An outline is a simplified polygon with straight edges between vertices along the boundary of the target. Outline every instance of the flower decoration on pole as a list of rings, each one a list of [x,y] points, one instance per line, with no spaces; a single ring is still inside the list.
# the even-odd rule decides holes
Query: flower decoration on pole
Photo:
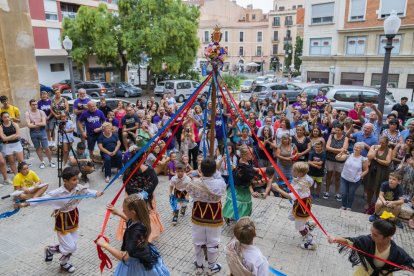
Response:
[[[205,55],[208,62],[212,65],[214,69],[222,69],[223,67],[225,58],[227,54],[227,52],[226,48],[220,46],[220,42],[222,37],[222,34],[219,27],[216,25],[213,32],[211,36],[212,43],[209,44],[205,50]]]

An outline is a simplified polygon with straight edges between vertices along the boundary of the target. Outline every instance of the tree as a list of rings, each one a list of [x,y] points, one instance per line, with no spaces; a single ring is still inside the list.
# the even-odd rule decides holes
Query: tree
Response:
[[[121,24],[124,31],[126,48],[131,61],[138,64],[141,60],[141,53],[145,52],[149,57],[149,63],[150,73],[161,73],[164,69],[170,74],[186,73],[194,63],[199,45],[199,40],[197,36],[199,11],[196,7],[184,5],[180,0],[119,0],[119,15],[122,19]],[[150,75],[147,79],[151,79]]]
[[[63,33],[62,38],[67,35],[70,37],[73,42],[72,58],[79,63],[85,63],[91,55],[96,55],[98,63],[107,66],[111,66],[120,72],[121,80],[126,81],[126,69],[128,61],[125,50],[123,30],[120,27],[120,18],[116,16],[108,9],[106,4],[102,3],[96,8],[92,8],[84,6],[80,7],[78,11],[75,19],[66,18],[63,22]]]
[[[303,51],[303,38],[299,36],[297,36],[296,39],[295,49],[294,60],[294,66],[297,71],[299,71],[301,66],[302,61],[301,59]]]
[[[284,64],[286,71],[289,72],[291,63],[292,63],[292,57],[293,51],[292,47],[293,48],[291,43],[286,43],[284,47],[285,51],[285,55]]]

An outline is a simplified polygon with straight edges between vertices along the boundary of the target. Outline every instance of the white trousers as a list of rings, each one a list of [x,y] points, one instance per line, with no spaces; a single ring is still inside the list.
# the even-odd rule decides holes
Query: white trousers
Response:
[[[305,229],[306,223],[307,220],[300,220],[295,218],[292,212],[293,211],[290,211],[288,217],[288,219],[295,222],[295,229],[298,231],[303,231]]]
[[[64,235],[58,231],[57,234],[59,242],[59,250],[62,255],[66,255],[71,254],[75,252],[77,248],[77,241],[79,236],[78,231],[78,230],[75,231],[71,233],[68,233]]]
[[[206,246],[207,252],[207,258],[209,265],[214,265],[217,260],[219,251],[218,247],[220,242],[222,227],[212,227],[200,226],[192,223],[192,236],[195,254],[196,261],[198,266],[202,265],[204,260],[203,247],[201,246]]]

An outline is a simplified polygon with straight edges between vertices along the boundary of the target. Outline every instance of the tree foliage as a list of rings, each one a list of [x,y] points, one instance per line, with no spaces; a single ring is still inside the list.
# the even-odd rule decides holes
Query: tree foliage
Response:
[[[118,14],[112,13],[103,2],[96,8],[83,6],[79,9],[75,19],[65,19],[63,23],[63,37],[67,35],[73,40],[73,48],[72,55],[75,61],[85,63],[90,55],[96,55],[98,63],[106,66],[110,65],[120,71],[122,80],[126,80],[125,72],[128,61],[139,65],[144,56],[148,56],[149,66],[152,72],[161,73],[165,64],[168,73],[175,74],[187,72],[194,62],[199,44],[197,33],[199,12],[197,8],[183,4],[180,0],[119,0],[118,5],[119,9]]]
[[[299,71],[302,63],[301,56],[302,58],[303,48],[303,38],[299,36],[297,36],[296,39],[295,49],[294,60],[294,65],[296,70]]]

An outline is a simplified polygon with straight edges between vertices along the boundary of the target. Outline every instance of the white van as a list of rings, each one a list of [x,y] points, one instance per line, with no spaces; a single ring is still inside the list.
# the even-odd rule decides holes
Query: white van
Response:
[[[164,93],[171,93],[171,94],[176,100],[176,101],[180,103],[183,102],[190,97],[195,90],[199,85],[197,82],[189,80],[168,80],[170,81],[165,81],[164,89]]]

